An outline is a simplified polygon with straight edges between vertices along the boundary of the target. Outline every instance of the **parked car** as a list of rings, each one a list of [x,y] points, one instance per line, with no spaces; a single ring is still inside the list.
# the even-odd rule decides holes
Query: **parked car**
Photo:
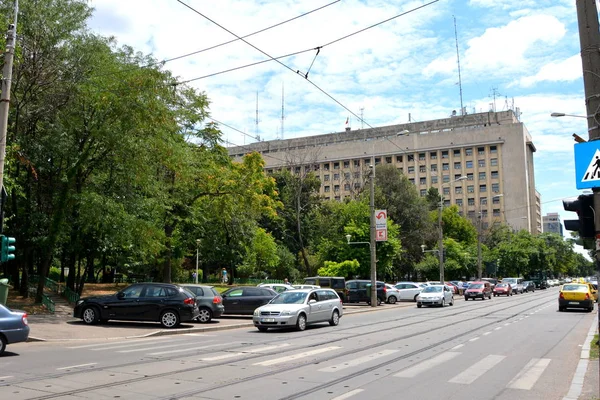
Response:
[[[338,295],[343,302],[346,302],[346,281],[344,277],[327,277],[318,276],[314,277],[308,277],[304,279],[304,284],[309,285],[313,285],[318,286],[322,288],[330,288],[336,291]]]
[[[535,292],[535,285],[533,281],[523,281],[522,285],[523,287],[523,292]]]
[[[558,311],[564,311],[568,308],[582,308],[590,312],[592,312],[594,308],[594,301],[593,296],[590,290],[590,286],[586,284],[570,283],[562,286],[559,293],[558,302]]]
[[[320,286],[316,285],[301,284],[297,285],[295,284],[293,285],[295,289],[317,289],[321,288]]]
[[[4,353],[8,344],[27,341],[29,335],[30,329],[28,324],[27,313],[15,310],[14,311],[0,304],[0,355]]]
[[[357,303],[364,302],[371,305],[371,280],[351,280],[346,282],[346,303]],[[376,281],[377,289],[377,306],[386,301],[386,290],[385,283],[380,281]]]
[[[418,284],[414,282],[397,282],[395,286],[399,293],[399,301],[417,301],[417,297],[419,293],[423,290],[423,287]]]
[[[493,290],[495,286],[498,282],[498,280],[494,278],[481,278],[482,281],[488,281],[490,283],[491,287],[492,291]]]
[[[287,284],[273,284],[263,283],[256,286],[260,287],[264,287],[269,288],[277,292],[277,293],[281,293],[288,290],[292,290],[296,288],[295,287],[291,285]]]
[[[331,326],[335,326],[339,324],[339,320],[343,314],[343,304],[335,290],[322,288],[323,289],[301,289],[286,291],[281,293],[267,304],[257,308],[253,313],[253,322],[255,326],[259,331],[264,332],[271,328],[278,328],[295,327],[300,331],[305,330],[306,326],[313,323],[328,322]]]
[[[484,301],[486,297],[490,299],[492,298],[492,293],[491,284],[486,281],[477,281],[471,283],[468,288],[464,293],[465,300],[480,298]]]
[[[234,314],[253,315],[255,309],[267,303],[276,296],[278,293],[271,289],[260,287],[235,287],[229,289],[221,294],[223,300],[223,304],[225,308],[224,313],[225,315]]]
[[[390,284],[385,283],[386,293],[386,303],[390,304],[394,304],[398,301],[400,297],[399,290]]]
[[[196,296],[196,300],[199,310],[199,315],[196,320],[203,323],[208,323],[214,318],[218,318],[224,313],[224,307],[221,295],[214,287],[210,286],[194,284],[185,284],[181,286],[188,290]]]
[[[522,284],[524,280],[523,278],[514,278],[510,277],[512,278],[503,278],[501,282],[510,284],[514,295],[515,294],[523,293],[524,289]]]
[[[507,297],[513,295],[511,285],[508,283],[497,283],[494,289],[493,290],[493,295],[495,296],[506,295]]]
[[[420,308],[424,305],[430,306],[437,305],[444,307],[447,303],[451,306],[454,304],[453,295],[450,288],[445,285],[431,285],[424,288],[421,293],[417,297],[417,307]]]
[[[112,295],[83,298],[77,301],[73,313],[74,318],[81,318],[85,324],[94,324],[111,320],[144,321],[159,321],[164,328],[175,328],[182,322],[192,321],[199,316],[199,310],[194,295],[186,289],[178,285],[166,283],[135,283]]]

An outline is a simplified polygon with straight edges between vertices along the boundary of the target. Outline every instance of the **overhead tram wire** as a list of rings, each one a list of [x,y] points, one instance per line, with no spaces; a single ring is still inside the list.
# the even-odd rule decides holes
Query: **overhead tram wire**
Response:
[[[288,66],[257,47],[213,20],[203,14],[197,10],[185,3],[181,0],[175,0],[192,11],[211,22],[250,46],[261,53],[278,63],[292,72],[297,75],[297,71],[295,71]],[[316,88],[359,120],[363,122],[371,128],[374,128],[372,126],[362,119],[351,110],[331,95],[322,89],[316,84],[307,78],[304,79]]]
[[[149,63],[145,65],[126,68],[120,71],[94,75],[98,77],[115,74],[120,74],[144,68],[148,68],[157,65],[163,65],[167,63],[181,59],[207,51],[241,40],[237,38],[225,42],[202,49],[171,58],[166,59]],[[327,4],[294,17],[245,35],[240,38],[246,38],[269,30],[301,18],[335,4],[342,0],[336,0]],[[295,55],[295,53],[290,55]]]
[[[176,0],[181,4],[234,36],[268,57],[269,59],[224,71],[219,72],[179,82],[174,85],[182,84],[197,80],[240,69],[270,61],[275,61],[296,74],[300,71],[295,71],[277,59],[298,54],[309,51],[317,50],[317,55],[322,48],[353,36],[380,25],[438,2],[440,0],[435,0],[389,18],[332,41],[321,46],[283,56],[273,57],[245,40],[229,30],[180,0]],[[313,86],[350,113],[360,121],[366,124],[371,128],[374,128],[328,93],[322,89],[308,78],[308,72],[304,77]]]

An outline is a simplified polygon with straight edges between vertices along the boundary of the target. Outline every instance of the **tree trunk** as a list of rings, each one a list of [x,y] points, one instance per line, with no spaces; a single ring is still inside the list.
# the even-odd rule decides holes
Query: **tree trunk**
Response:
[[[165,234],[165,248],[163,266],[163,282],[167,283],[171,283],[171,264],[172,250],[171,246],[172,236],[174,228],[172,225],[166,224],[164,228]]]
[[[300,196],[298,195],[296,199],[297,200],[296,209],[296,225],[298,238],[302,256],[306,271],[308,276],[312,276],[311,268],[303,241],[303,236],[301,231],[300,206]]]

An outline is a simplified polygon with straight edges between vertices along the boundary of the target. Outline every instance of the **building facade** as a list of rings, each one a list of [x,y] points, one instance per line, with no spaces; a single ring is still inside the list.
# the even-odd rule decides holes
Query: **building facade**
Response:
[[[290,139],[259,142],[248,145],[229,148],[229,155],[237,161],[246,153],[256,151],[263,155],[267,174],[285,168],[299,174],[313,171],[322,182],[320,193],[325,199],[340,200],[353,196],[365,186],[369,171],[369,165],[392,164],[414,184],[422,197],[430,187],[436,187],[442,195],[445,207],[456,203],[463,215],[474,220],[481,216],[482,227],[486,229],[493,222],[505,222],[515,230],[525,229],[532,233],[542,233],[541,198],[535,187],[533,154],[536,150],[525,126],[518,120],[513,111],[479,113],[436,120],[365,129]]]
[[[563,227],[558,213],[547,213],[543,218],[543,232],[547,232],[559,234],[562,238],[563,234]]]

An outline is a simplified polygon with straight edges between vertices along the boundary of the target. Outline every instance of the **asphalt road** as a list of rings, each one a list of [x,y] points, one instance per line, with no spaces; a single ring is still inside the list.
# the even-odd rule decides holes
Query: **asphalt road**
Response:
[[[304,333],[291,330],[262,333],[251,327],[220,331],[116,340],[99,339],[16,344],[10,347],[10,356],[0,358],[0,399],[202,399],[336,399],[484,399],[563,399],[569,392],[580,357],[581,348],[597,314],[577,311],[557,312],[556,289],[483,301],[457,301],[453,307],[417,309],[414,304],[395,307],[379,307],[376,312],[347,314],[336,328],[326,324],[310,327]]]

